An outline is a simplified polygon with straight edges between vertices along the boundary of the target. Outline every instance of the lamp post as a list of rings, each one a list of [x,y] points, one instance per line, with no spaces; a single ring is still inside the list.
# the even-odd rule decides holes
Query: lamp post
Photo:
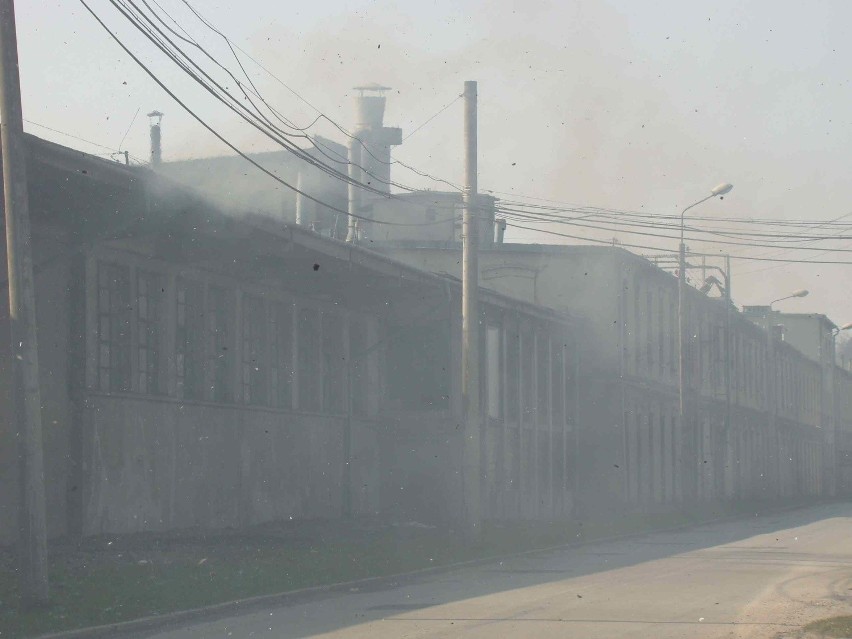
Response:
[[[770,302],[769,307],[770,313],[772,310],[772,305],[778,302],[783,301],[789,299],[797,298],[801,298],[805,297],[809,295],[809,291],[805,289],[801,289],[796,291],[791,294],[774,300]]]
[[[685,303],[686,281],[686,250],[684,238],[684,227],[685,215],[687,211],[710,199],[723,196],[732,190],[733,185],[729,183],[722,183],[712,189],[709,195],[693,203],[682,210],[680,218],[680,239],[678,265],[678,341],[679,377],[678,385],[679,395],[679,409],[681,430],[685,433],[685,343]]]
[[[685,331],[684,323],[686,276],[686,250],[684,238],[684,229],[685,215],[687,211],[712,198],[725,195],[732,190],[733,185],[729,183],[722,183],[714,188],[709,195],[684,208],[680,217],[680,234],[678,280],[678,322],[679,344],[679,399],[681,423],[682,425],[685,413],[684,406],[685,378],[685,350],[684,345]]]
[[[810,292],[806,289],[799,289],[788,295],[773,300],[769,303],[766,318],[767,352],[767,371],[766,378],[768,387],[767,392],[769,424],[769,433],[775,435],[776,456],[775,481],[777,493],[776,497],[781,497],[784,489],[782,476],[781,457],[781,440],[777,425],[778,368],[775,364],[775,354],[773,334],[773,325],[772,316],[774,312],[772,306],[778,302],[790,299],[807,297]]]

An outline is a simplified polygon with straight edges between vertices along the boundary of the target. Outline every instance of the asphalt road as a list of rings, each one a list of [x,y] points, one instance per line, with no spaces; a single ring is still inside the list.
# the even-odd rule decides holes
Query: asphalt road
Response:
[[[148,635],[162,639],[270,637],[400,638],[453,637],[479,638],[510,637],[579,637],[590,639],[617,637],[681,638],[738,637],[796,637],[804,622],[837,614],[852,614],[852,504],[830,504],[624,540],[545,552],[341,592],[315,594],[271,608],[234,617],[211,620]]]

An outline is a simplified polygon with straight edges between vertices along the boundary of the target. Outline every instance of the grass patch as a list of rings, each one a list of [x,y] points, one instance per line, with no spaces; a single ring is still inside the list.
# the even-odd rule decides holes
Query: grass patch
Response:
[[[0,554],[0,639],[35,636],[39,634],[124,621],[261,595],[370,577],[401,573],[467,560],[605,537],[695,523],[734,512],[729,509],[699,514],[675,513],[622,517],[608,521],[582,522],[489,524],[484,527],[482,542],[472,547],[462,543],[457,533],[444,529],[356,522],[345,526],[339,522],[277,523],[246,531],[144,535],[87,539],[82,546],[50,547],[51,605],[44,610],[28,611],[21,607],[12,553]]]
[[[840,638],[845,637],[852,637],[852,615],[846,615],[829,618],[812,622],[806,625],[803,629],[803,631],[826,637]]]

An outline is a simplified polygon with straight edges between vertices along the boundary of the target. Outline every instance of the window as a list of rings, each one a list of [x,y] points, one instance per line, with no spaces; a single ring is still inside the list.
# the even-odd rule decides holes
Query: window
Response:
[[[232,356],[229,341],[230,337],[229,332],[228,309],[230,308],[229,297],[226,290],[217,286],[209,286],[207,297],[207,311],[206,315],[208,344],[207,358],[208,362],[207,381],[207,399],[219,402],[228,401],[232,399],[230,388],[229,377]]]
[[[98,267],[98,388],[103,391],[131,391],[131,327],[130,276],[129,267],[112,264],[100,263]]]
[[[358,416],[366,416],[369,412],[369,364],[372,356],[367,352],[370,346],[368,342],[368,327],[365,320],[358,318],[352,318],[349,329],[350,349],[349,354],[351,365],[352,382],[351,386],[352,394],[352,413]]]
[[[658,333],[657,337],[658,345],[658,374],[661,379],[665,374],[666,359],[665,358],[665,333],[666,329],[665,296],[662,291],[659,296],[659,301],[658,306],[659,310],[658,317]]]
[[[551,460],[553,472],[553,487],[557,494],[561,494],[564,489],[565,478],[564,439],[564,433],[560,430],[554,430],[552,435]]]
[[[177,397],[192,399],[203,399],[203,366],[204,360],[203,345],[204,328],[203,289],[201,284],[178,279],[176,291],[177,302],[176,353]]]
[[[299,400],[298,409],[305,411],[320,411],[320,389],[320,311],[309,307],[304,307],[299,310],[298,327],[298,388]]]
[[[537,444],[537,457],[534,462],[538,469],[538,488],[540,500],[540,507],[544,506],[546,498],[549,496],[551,489],[550,470],[551,456],[549,451],[550,447],[550,440],[547,431],[542,431],[538,433]]]
[[[566,436],[566,440],[563,444],[563,449],[565,452],[565,475],[564,482],[566,487],[570,492],[576,489],[577,469],[577,448],[576,444],[577,440]]]
[[[534,376],[535,372],[534,363],[534,350],[535,346],[534,335],[531,331],[523,331],[521,335],[521,381],[522,395],[521,393],[522,405],[521,410],[523,423],[532,423],[535,404],[534,387]]]
[[[164,311],[165,279],[163,275],[142,271],[137,271],[137,299],[136,304],[138,337],[137,344],[138,392],[143,393],[158,394],[162,392],[161,383],[161,361]]]
[[[621,295],[619,297],[619,312],[623,323],[621,339],[622,353],[622,365],[624,369],[621,373],[626,373],[630,366],[631,359],[631,334],[634,324],[632,320],[628,317],[628,306],[627,297],[628,285],[627,280],[623,280],[622,283]]]
[[[510,487],[516,490],[520,489],[521,475],[522,452],[521,448],[522,444],[521,431],[520,427],[514,427],[509,430],[508,436],[509,440],[508,462],[509,470],[509,481]]]
[[[634,290],[634,323],[633,321],[634,328],[633,332],[635,348],[634,353],[635,357],[634,362],[634,374],[641,374],[642,358],[641,329],[642,325],[640,300],[641,300],[640,288],[637,281]]]
[[[506,367],[506,399],[507,421],[512,422],[519,423],[519,386],[520,372],[519,368],[520,364],[519,360],[520,356],[520,337],[516,328],[507,330]]]
[[[485,360],[487,416],[493,419],[498,419],[502,416],[501,403],[502,397],[500,392],[501,386],[501,338],[499,326],[486,326],[485,346],[486,354]]]
[[[674,377],[678,373],[679,361],[679,351],[677,343],[679,336],[678,322],[676,317],[677,309],[677,304],[670,305],[669,320],[669,359],[670,375]]]
[[[555,344],[551,360],[551,389],[553,423],[555,428],[554,432],[560,432],[565,424],[565,412],[564,393],[565,389],[564,376],[564,346],[559,342]]]
[[[654,323],[652,319],[653,315],[653,297],[651,289],[646,292],[646,314],[645,318],[646,340],[646,358],[647,372],[651,377],[654,372],[654,362],[653,333]]]
[[[293,357],[293,306],[289,303],[280,302],[271,304],[270,312],[269,345],[270,403],[275,407],[288,409],[292,407],[292,389],[294,376]]]
[[[335,313],[322,312],[323,390],[323,409],[327,412],[340,414],[346,410],[346,378],[348,366],[344,344],[344,325],[342,317]]]
[[[443,318],[412,326],[403,330],[396,330],[388,341],[387,358],[387,388],[388,398],[400,407],[415,410],[446,409],[449,405],[450,383],[450,359],[451,335],[449,322]]]
[[[576,396],[577,390],[576,385],[578,382],[575,368],[576,364],[576,350],[571,350],[567,347],[563,349],[565,380],[565,415],[566,423],[570,426],[576,426],[575,421],[575,411],[577,407]]]
[[[537,421],[541,424],[547,424],[549,416],[549,403],[550,383],[549,379],[550,365],[549,357],[550,351],[549,338],[545,335],[539,334],[536,339],[536,363]]]
[[[267,403],[266,382],[266,323],[265,304],[262,298],[245,294],[243,298],[242,311],[242,330],[243,334],[242,351],[243,366],[242,383],[243,401],[247,404],[263,405]]]

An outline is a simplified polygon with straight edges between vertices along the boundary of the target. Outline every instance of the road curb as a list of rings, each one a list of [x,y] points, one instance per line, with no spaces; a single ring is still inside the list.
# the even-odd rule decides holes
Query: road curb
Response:
[[[292,604],[316,595],[350,591],[351,589],[377,585],[415,578],[420,576],[487,564],[493,561],[601,543],[637,538],[661,532],[674,532],[705,525],[750,518],[744,514],[737,514],[667,527],[587,539],[510,553],[506,553],[424,568],[413,571],[372,577],[262,595],[196,608],[109,624],[34,636],[33,639],[99,639],[103,637],[125,637],[153,632],[163,627],[202,619],[208,621],[227,617],[237,613],[263,609],[271,605]],[[758,511],[763,515],[783,512],[831,503],[836,500],[821,500],[810,504],[801,504]]]

